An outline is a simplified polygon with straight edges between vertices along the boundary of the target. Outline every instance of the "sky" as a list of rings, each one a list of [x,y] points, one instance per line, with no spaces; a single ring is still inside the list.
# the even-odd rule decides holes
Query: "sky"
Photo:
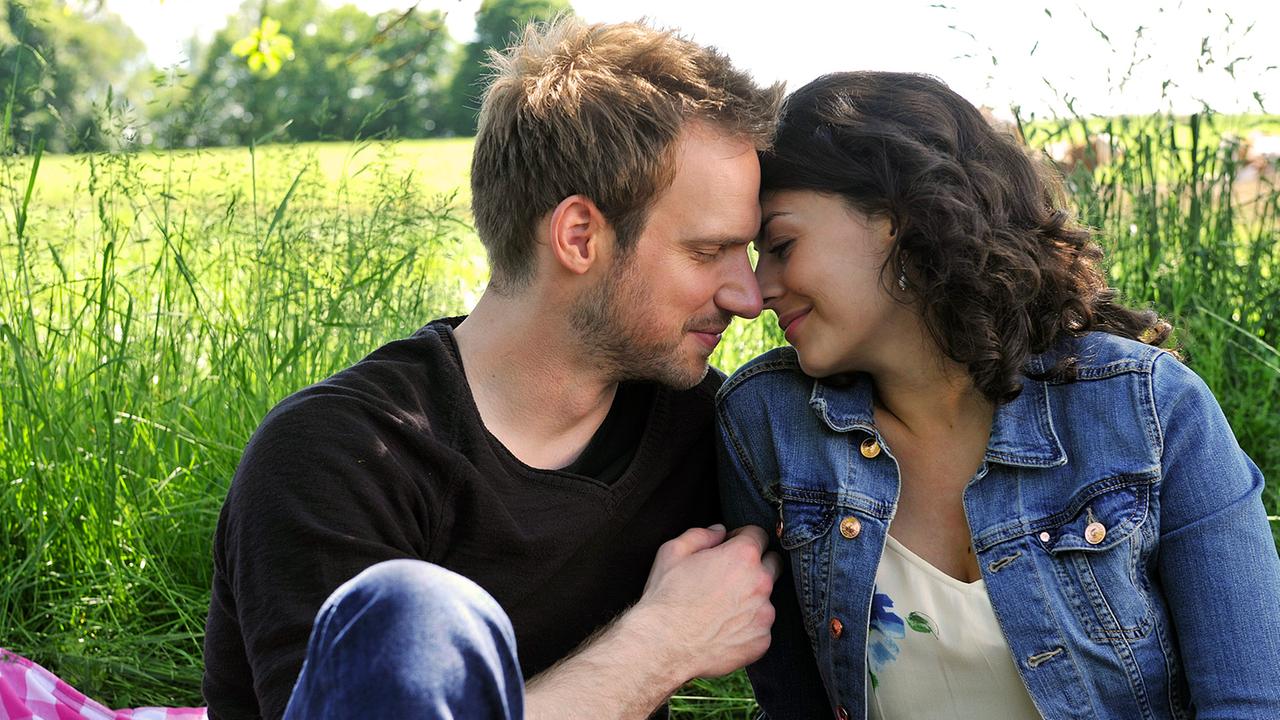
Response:
[[[718,47],[762,81],[782,80],[792,89],[827,71],[868,69],[926,72],[942,79],[975,104],[987,105],[1005,117],[1013,104],[1027,113],[1063,112],[1069,103],[1081,114],[1142,113],[1165,109],[1193,113],[1205,103],[1222,112],[1261,111],[1254,93],[1261,93],[1267,111],[1280,114],[1280,2],[1272,0],[1067,0],[882,0],[876,3],[859,0],[648,0],[644,3],[609,0],[573,0],[576,13],[591,21],[623,21],[644,17],[661,26],[676,28],[700,42]],[[103,0],[107,9],[121,16],[146,44],[150,59],[160,67],[186,63],[187,40],[194,35],[206,39],[225,25],[225,17],[237,9],[241,0]],[[421,0],[418,8],[446,10],[452,36],[462,42],[472,37],[479,0]],[[412,0],[354,0],[354,4],[369,12],[407,8]]]

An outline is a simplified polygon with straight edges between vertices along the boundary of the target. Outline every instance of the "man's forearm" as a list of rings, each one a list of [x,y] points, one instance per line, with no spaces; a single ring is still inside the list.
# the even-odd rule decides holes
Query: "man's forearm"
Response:
[[[526,719],[531,720],[619,720],[646,718],[689,678],[684,676],[684,665],[665,644],[655,639],[662,634],[657,618],[649,616],[644,609],[637,606],[619,617],[603,630],[584,642],[576,652],[529,681],[526,686]]]

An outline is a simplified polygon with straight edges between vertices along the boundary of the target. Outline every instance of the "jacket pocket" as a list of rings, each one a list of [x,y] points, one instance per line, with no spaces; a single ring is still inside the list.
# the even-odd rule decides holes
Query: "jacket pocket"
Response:
[[[1097,642],[1112,642],[1147,637],[1154,622],[1146,564],[1155,541],[1150,510],[1152,488],[1159,474],[1152,472],[1112,477],[1093,483],[1074,495],[1062,512],[1046,518],[1034,528],[1037,539],[1050,556],[1050,561],[1064,596],[1089,638]]]
[[[825,615],[828,589],[830,542],[829,534],[836,514],[836,504],[819,492],[790,490],[783,488],[781,494],[779,540],[792,570],[806,629],[812,640],[816,638],[816,619]]]

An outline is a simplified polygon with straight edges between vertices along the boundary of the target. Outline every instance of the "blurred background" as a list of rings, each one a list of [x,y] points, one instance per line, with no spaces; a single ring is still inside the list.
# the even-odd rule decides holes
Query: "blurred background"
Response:
[[[465,312],[486,282],[485,259],[470,224],[467,174],[486,51],[505,46],[524,23],[570,11],[595,22],[648,18],[723,49],[761,80],[796,87],[823,72],[856,68],[930,72],[948,82],[1064,177],[1073,208],[1106,249],[1111,280],[1131,304],[1151,306],[1173,321],[1184,358],[1213,388],[1244,448],[1268,476],[1267,512],[1280,516],[1280,115],[1280,4],[1251,2],[1008,2],[786,3],[654,0],[644,6],[600,0],[362,0],[346,5],[314,0],[0,0],[0,635],[0,646],[25,654],[110,706],[198,704],[212,530],[242,448],[264,413],[278,400],[440,315]],[[677,718],[748,718],[754,706],[742,675],[686,686],[672,705]],[[712,361],[727,372],[782,340],[771,316],[733,326]]]

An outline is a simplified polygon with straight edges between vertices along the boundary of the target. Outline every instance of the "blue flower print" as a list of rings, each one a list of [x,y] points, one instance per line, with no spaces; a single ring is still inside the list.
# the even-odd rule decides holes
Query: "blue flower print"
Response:
[[[874,592],[868,636],[868,669],[873,688],[878,686],[877,671],[896,659],[900,649],[896,640],[905,637],[905,624],[902,618],[892,611],[894,601],[886,594]]]

